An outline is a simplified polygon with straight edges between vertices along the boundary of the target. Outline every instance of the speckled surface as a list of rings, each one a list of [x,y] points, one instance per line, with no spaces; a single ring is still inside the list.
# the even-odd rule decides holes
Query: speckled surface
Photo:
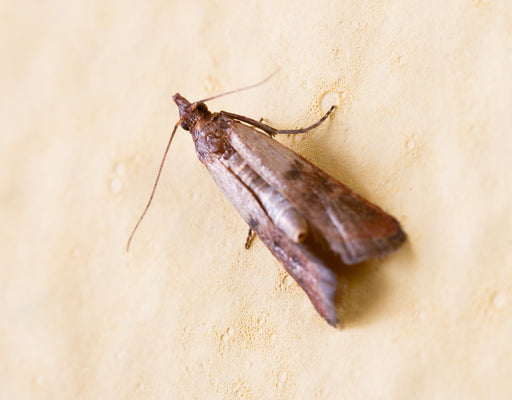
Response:
[[[277,2],[264,0],[251,2],[62,2],[3,2],[0,6],[0,121],[0,221],[0,399],[98,398],[167,399],[455,399],[511,399],[512,335],[512,197],[510,175],[512,168],[512,5],[506,1],[447,1]],[[264,86],[211,102],[208,107],[260,118],[278,128],[300,127],[318,120],[329,101],[340,102],[330,121],[308,136],[278,139],[401,220],[410,240],[400,251],[386,259],[355,266],[343,282],[348,289],[338,308],[344,328],[334,330],[317,315],[307,297],[257,239],[248,252],[243,247],[247,228],[197,160],[189,134],[179,131],[172,148],[154,202],[127,255],[125,242],[148,197],[170,131],[178,116],[170,95],[177,91],[192,100],[256,82],[278,68],[280,72]]]

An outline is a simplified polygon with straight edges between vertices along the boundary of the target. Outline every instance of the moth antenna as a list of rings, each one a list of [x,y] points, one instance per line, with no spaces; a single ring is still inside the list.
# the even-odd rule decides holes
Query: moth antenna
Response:
[[[129,252],[130,243],[135,233],[149,208],[155,193],[157,185],[159,181],[164,164],[172,141],[176,131],[178,127],[183,122],[181,118],[176,124],[172,132],[166,148],[161,162],[159,168],[157,176],[153,186],[152,192],[144,210],[134,228],[133,229],[127,242],[126,251]]]
[[[228,91],[217,95],[200,100],[195,102],[196,103],[203,103],[217,98],[235,93],[246,90],[254,88],[263,84],[270,80],[271,78],[279,72],[280,68],[278,68],[270,75],[263,80],[255,84],[233,90]]]

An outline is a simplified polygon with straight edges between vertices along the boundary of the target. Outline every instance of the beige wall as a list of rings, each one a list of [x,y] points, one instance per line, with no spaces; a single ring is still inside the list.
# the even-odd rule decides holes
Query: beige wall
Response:
[[[510,1],[259,1],[173,1],[119,2],[90,1],[2,2],[0,9],[0,244],[0,397],[7,399],[101,398],[162,399],[434,399],[511,398],[512,255],[512,7]],[[281,72],[264,86],[211,102],[209,107],[247,115],[283,129],[303,126],[318,120],[327,101],[339,101],[340,105],[328,123],[306,136],[278,139],[398,218],[410,238],[406,246],[389,258],[356,266],[346,279],[347,293],[338,310],[345,327],[335,330],[317,315],[305,295],[258,240],[248,252],[243,247],[247,228],[196,158],[190,136],[180,130],[174,142],[152,207],[126,254],[125,242],[147,199],[177,110],[170,97],[176,91],[193,100],[256,82],[279,67]]]

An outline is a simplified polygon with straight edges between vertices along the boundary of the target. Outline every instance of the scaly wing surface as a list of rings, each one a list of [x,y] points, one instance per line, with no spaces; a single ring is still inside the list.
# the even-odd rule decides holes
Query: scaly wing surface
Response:
[[[254,194],[238,177],[217,158],[212,157],[206,165],[213,178],[221,190],[264,243],[269,248],[276,258],[280,260],[287,271],[299,284],[307,294],[317,311],[332,325],[337,325],[338,321],[334,302],[337,286],[337,277],[328,267],[325,262],[314,254],[304,245],[295,243],[278,229],[269,217]]]
[[[339,255],[344,263],[349,265],[368,259],[384,255],[398,248],[405,240],[405,234],[402,230],[398,221],[375,205],[362,198],[346,186],[283,145],[251,127],[238,122],[231,122],[229,137],[233,147],[261,177],[292,203],[323,238],[323,242],[334,252]]]

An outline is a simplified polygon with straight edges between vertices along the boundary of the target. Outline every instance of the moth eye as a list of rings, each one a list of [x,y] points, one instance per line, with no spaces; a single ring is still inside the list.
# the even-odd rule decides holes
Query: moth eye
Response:
[[[196,107],[199,111],[203,112],[207,112],[208,110],[207,106],[203,103],[198,103]]]

